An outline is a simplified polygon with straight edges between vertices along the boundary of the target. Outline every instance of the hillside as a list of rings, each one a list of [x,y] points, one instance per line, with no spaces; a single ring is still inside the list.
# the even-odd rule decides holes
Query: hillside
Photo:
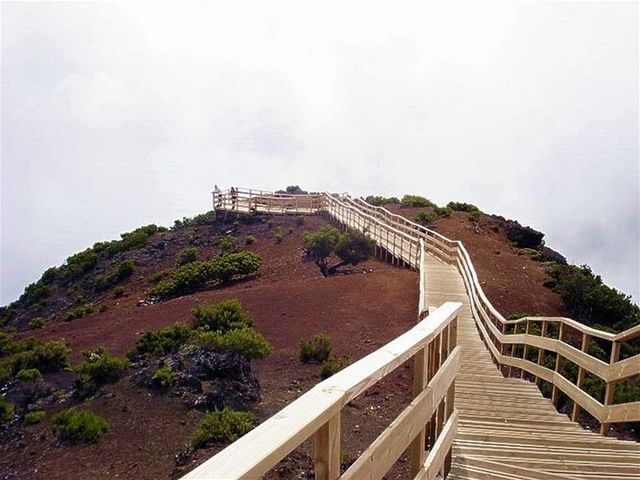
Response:
[[[82,351],[104,347],[112,356],[123,357],[146,332],[178,324],[190,325],[193,308],[235,298],[255,321],[255,328],[274,348],[269,356],[252,360],[243,389],[255,377],[260,387],[246,395],[258,394],[259,401],[248,400],[248,406],[261,422],[319,381],[319,365],[299,362],[299,340],[323,332],[333,340],[333,354],[357,360],[408,329],[415,321],[417,274],[373,259],[329,278],[323,278],[314,263],[303,258],[302,234],[327,224],[323,217],[229,216],[214,218],[211,213],[179,221],[170,229],[148,226],[124,235],[120,241],[99,243],[69,259],[65,265],[47,271],[20,299],[3,311],[4,330],[17,332],[3,342],[18,342],[30,337],[62,342],[69,348],[72,365],[83,361]],[[16,417],[0,427],[0,470],[5,478],[71,478],[99,478],[118,476],[146,478],[177,478],[224,446],[216,442],[194,452],[185,448],[204,414],[202,408],[188,403],[191,398],[176,386],[166,390],[151,387],[139,380],[156,360],[137,359],[117,378],[102,385],[86,398],[77,398],[76,374],[67,370],[45,374],[36,389],[28,380],[5,379],[1,392],[8,397],[18,391],[25,397],[15,411]],[[511,244],[504,231],[504,219],[482,215],[477,221],[470,221],[467,213],[454,211],[433,221],[429,226],[450,237],[461,239],[469,249],[486,292],[493,304],[506,315],[524,312],[546,315],[564,315],[568,313],[560,295],[544,286],[550,263]],[[355,450],[345,453],[345,461],[370,442],[406,402],[412,375],[403,367],[383,383],[349,406],[343,419],[344,443]],[[257,253],[263,261],[258,271],[223,283],[204,283],[192,293],[160,301],[148,293],[151,288],[172,277],[179,264],[192,259],[194,246],[196,262],[219,258],[234,250]],[[52,432],[51,418],[54,413],[78,404],[107,418],[111,427],[95,444],[61,442]],[[311,467],[308,444],[280,466],[272,478],[289,478]],[[390,205],[391,209],[411,219],[431,208]],[[44,410],[47,417],[39,424],[25,425],[25,411]],[[160,362],[188,361],[174,353],[163,356]],[[201,385],[220,386],[218,380],[206,379]],[[0,358],[10,350],[0,342]],[[132,438],[140,446],[131,449]]]

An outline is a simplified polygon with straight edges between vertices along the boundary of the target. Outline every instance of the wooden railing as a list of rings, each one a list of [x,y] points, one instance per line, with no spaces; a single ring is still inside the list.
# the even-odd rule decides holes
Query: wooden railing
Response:
[[[506,320],[493,306],[484,293],[468,252],[460,241],[453,241],[416,223],[390,212],[382,207],[372,206],[360,199],[342,195],[342,202],[359,208],[363,213],[385,222],[408,235],[417,235],[424,240],[427,251],[444,261],[456,265],[464,280],[474,318],[480,332],[496,363],[506,375],[519,374],[522,378],[527,371],[536,382],[545,381],[552,385],[552,401],[557,404],[560,391],[573,401],[572,419],[576,422],[582,408],[588,412],[601,423],[601,433],[606,434],[610,423],[640,421],[640,400],[616,404],[614,395],[617,382],[632,379],[637,381],[640,374],[640,355],[620,359],[621,346],[625,343],[640,338],[640,324],[617,335],[591,328],[572,319],[557,317],[528,317],[516,320]],[[595,375],[605,382],[604,393],[601,401],[595,398],[584,389],[586,375]],[[562,366],[566,362],[572,362],[577,368],[575,378],[569,379],[561,374]],[[604,361],[588,351],[593,341],[599,342],[601,349],[609,354]],[[545,367],[543,363],[548,354],[555,355],[554,369]]]
[[[574,401],[573,419],[582,407],[599,420],[605,434],[609,423],[640,421],[640,402],[613,404],[616,381],[640,376],[640,355],[619,360],[621,344],[640,337],[640,325],[616,335],[590,328],[571,319],[551,317],[529,317],[508,322],[491,304],[483,292],[469,255],[461,242],[451,240],[423,226],[346,194],[277,195],[257,190],[239,189],[234,194],[229,191],[214,195],[214,207],[219,210],[244,212],[299,213],[325,212],[346,227],[361,231],[376,241],[378,253],[392,262],[420,270],[420,302],[418,308],[419,323],[412,329],[380,349],[319,384],[249,433],[185,476],[183,479],[256,478],[264,474],[306,439],[313,435],[316,478],[333,480],[339,478],[381,478],[410,444],[412,478],[433,478],[439,473],[446,475],[451,462],[451,447],[457,426],[457,415],[453,407],[455,378],[460,363],[460,349],[457,345],[457,313],[461,305],[457,303],[446,303],[426,317],[428,304],[423,272],[425,252],[456,266],[464,280],[476,324],[496,363],[507,374],[526,372],[553,385],[552,400],[557,401],[559,390]],[[340,435],[340,413],[345,405],[411,357],[414,363],[414,400],[362,454],[341,477],[339,469]],[[597,376],[607,383],[602,403],[580,388],[587,374]],[[611,343],[609,362],[602,361],[587,351],[592,339]],[[560,374],[562,361],[571,361],[579,367],[575,384]],[[555,353],[555,370],[543,366],[545,352]],[[569,328],[582,335],[579,349],[573,346]],[[533,348],[538,348],[536,361],[529,360]],[[523,356],[513,355],[519,351],[515,346],[522,347]]]
[[[382,478],[407,448],[411,448],[412,478],[433,479],[439,474],[444,477],[450,468],[452,445],[457,426],[457,413],[454,409],[455,378],[460,365],[460,348],[457,344],[457,317],[461,303],[446,303],[410,330],[381,348],[320,383],[250,432],[183,477],[184,480],[221,479],[255,479],[266,473],[288,454],[308,438],[313,435],[316,479]],[[414,362],[414,399],[344,473],[340,475],[340,414],[347,404],[412,357]]]

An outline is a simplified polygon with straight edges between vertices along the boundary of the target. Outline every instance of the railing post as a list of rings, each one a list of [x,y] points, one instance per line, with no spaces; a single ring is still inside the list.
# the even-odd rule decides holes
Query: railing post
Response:
[[[573,422],[577,422],[580,414],[581,408],[579,404],[574,401],[574,404],[571,419]],[[589,346],[591,338],[587,333],[583,333],[581,347],[581,351],[586,352]],[[585,371],[583,367],[579,366],[578,374],[576,384],[580,389],[585,377]]]
[[[528,350],[529,346],[527,343],[524,343],[523,353],[523,357],[522,357],[525,361],[527,358]],[[525,336],[529,334],[530,327],[530,323],[529,320],[526,320]],[[524,370],[522,367],[520,370],[520,379],[524,378]]]
[[[447,391],[446,402],[446,421],[450,418],[454,411],[455,395],[455,378]],[[456,316],[451,322],[449,328],[449,339],[448,343],[449,355],[457,345],[458,316]],[[448,452],[444,464],[444,477],[446,478],[451,469],[452,461],[452,447]]]
[[[427,355],[428,345],[418,351],[414,356],[414,361],[413,390],[414,398],[418,396],[424,389],[427,385],[428,381],[428,377],[427,373],[428,365]],[[426,455],[425,447],[426,443],[426,424],[410,445],[411,469],[411,478],[417,476],[423,465]]]
[[[542,364],[544,357],[544,348],[539,348],[538,355],[537,364],[540,365]],[[542,322],[541,333],[541,338],[545,338],[547,331],[548,322],[544,321]],[[539,388],[542,380],[538,377],[536,377],[536,384]]]
[[[559,393],[559,389],[557,387],[554,382],[552,390],[552,396],[551,400],[553,404],[557,407],[557,402]],[[561,361],[562,357],[560,353],[556,352],[555,372],[558,373],[561,368]],[[562,341],[564,327],[564,323],[560,322],[559,331],[559,335],[558,339],[561,343]]]
[[[340,474],[340,412],[338,412],[314,434],[315,480],[335,480],[339,478]]]
[[[606,417],[608,409],[607,407],[612,404],[614,400],[615,386],[615,380],[611,380],[606,382],[606,388],[604,400],[604,407],[605,405],[604,413]],[[620,342],[614,342],[612,343],[610,360],[609,364],[611,365],[615,363],[619,360],[620,352]],[[603,435],[608,435],[609,423],[603,422],[600,426],[600,433]]]

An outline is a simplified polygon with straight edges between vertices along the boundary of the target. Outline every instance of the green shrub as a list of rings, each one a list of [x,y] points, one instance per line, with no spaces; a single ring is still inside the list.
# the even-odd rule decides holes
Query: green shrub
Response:
[[[328,378],[351,364],[351,359],[347,356],[343,356],[339,358],[337,357],[332,357],[322,362],[320,375],[323,380]]]
[[[177,263],[179,267],[186,264],[191,263],[197,260],[197,253],[198,249],[195,247],[189,247],[182,250],[179,255]]]
[[[54,430],[61,441],[95,443],[99,437],[107,431],[109,427],[109,423],[105,418],[87,410],[81,410],[69,409],[55,414],[52,419]]]
[[[66,260],[66,264],[61,268],[61,273],[64,278],[68,280],[74,280],[79,278],[89,271],[93,269],[97,263],[97,252],[90,248],[70,256]]]
[[[235,250],[237,243],[237,239],[230,235],[226,235],[219,239],[218,243],[223,253],[229,253]]]
[[[12,420],[14,415],[14,405],[8,402],[2,397],[0,395],[0,425],[8,422]]]
[[[232,410],[225,407],[223,410],[217,410],[206,413],[203,419],[193,435],[191,439],[191,446],[196,449],[205,447],[210,442],[233,442],[253,429],[255,422],[255,417],[252,413]]]
[[[124,296],[125,290],[123,286],[118,286],[114,288],[113,292],[113,296],[116,298],[120,298]]]
[[[35,317],[28,322],[28,326],[33,329],[37,329],[41,328],[47,324],[45,323],[47,323],[45,319],[41,317]]]
[[[81,305],[68,311],[64,317],[64,321],[67,322],[75,320],[81,318],[95,312],[93,306],[89,304],[84,304],[86,305]]]
[[[27,369],[23,369],[16,373],[16,379],[27,381],[36,381],[42,379],[42,375],[40,371],[36,368],[31,368]]]
[[[373,196],[366,196],[365,201],[371,205],[376,206],[383,206],[389,204],[399,204],[400,200],[396,197]]]
[[[324,276],[327,276],[335,273],[336,269],[347,264],[356,265],[369,257],[373,248],[374,242],[365,235],[354,231],[348,231],[341,233],[332,227],[325,226],[316,231],[309,231],[304,233],[302,239],[305,252],[316,264]],[[341,260],[338,264],[329,267],[328,262],[328,258],[331,253],[335,253]]]
[[[180,267],[173,272],[170,279],[162,281],[148,291],[151,296],[162,298],[193,293],[210,281],[216,281],[221,284],[227,283],[236,276],[247,275],[258,270],[263,262],[258,254],[251,252],[240,252],[221,255],[205,262],[196,261]]]
[[[78,395],[83,399],[96,391],[98,387],[105,384],[114,382],[120,378],[124,371],[129,366],[129,362],[125,359],[111,356],[104,348],[100,348],[94,351],[86,350],[82,352],[84,361],[74,367],[74,371],[78,375],[77,382]]]
[[[481,213],[479,210],[475,210],[468,213],[467,218],[474,223],[478,223],[480,221]]]
[[[438,207],[435,203],[424,197],[416,195],[404,195],[401,201],[401,205],[407,207]]]
[[[284,237],[284,232],[282,228],[282,227],[279,226],[275,229],[274,236],[276,243],[281,243]]]
[[[239,301],[235,299],[230,299],[213,304],[204,304],[196,306],[192,311],[193,325],[197,328],[224,333],[234,330],[245,328],[251,328],[255,326],[253,319],[243,310]]]
[[[297,216],[296,219],[296,226],[304,226],[306,221],[304,216]]]
[[[472,204],[465,203],[459,202],[454,202],[452,201],[447,204],[448,208],[454,211],[467,212],[480,211],[480,209],[476,206]]]
[[[530,248],[522,248],[518,250],[518,255],[522,255],[529,256],[532,260],[542,261],[544,257],[542,252],[538,250]]]
[[[173,326],[167,327],[157,330],[144,332],[136,341],[134,348],[128,352],[127,356],[131,359],[137,356],[152,357],[158,357],[166,355],[177,350],[186,343],[190,336],[190,330],[186,325],[176,324]]]
[[[140,227],[130,232],[121,234],[121,240],[109,242],[106,245],[106,249],[111,256],[117,253],[137,249],[146,246],[150,237],[157,232],[161,232],[166,231],[166,228],[157,226],[154,224]]]
[[[568,311],[575,319],[592,326],[611,329],[615,332],[621,332],[640,323],[640,307],[632,302],[631,297],[624,294],[604,284],[600,276],[594,274],[588,265],[579,266],[571,265],[555,264],[548,270],[549,278],[544,283],[560,295]]]
[[[300,349],[299,358],[302,363],[317,362],[321,363],[325,361],[329,358],[332,348],[332,342],[329,336],[321,333],[316,335],[310,340],[302,338],[299,345]]]
[[[438,219],[438,215],[433,212],[421,212],[416,215],[415,220],[416,222],[421,224],[423,225],[427,225],[433,222]]]
[[[10,375],[16,375],[19,371],[27,369],[37,369],[41,372],[53,372],[61,370],[69,365],[69,351],[63,343],[53,341],[48,342],[35,338],[28,338],[17,341],[12,341],[7,337],[3,339],[0,335],[0,353],[3,355],[0,358],[0,381],[7,379]]]
[[[18,302],[25,306],[35,305],[43,301],[48,298],[52,291],[51,287],[39,281],[31,284],[26,287],[23,294],[19,298]]]
[[[247,235],[245,238],[245,243],[246,245],[250,245],[256,242],[256,237],[252,235]]]
[[[200,345],[209,348],[219,348],[234,351],[248,358],[255,359],[260,359],[265,358],[270,354],[273,349],[272,345],[259,333],[253,328],[247,327],[235,330],[231,330],[225,333],[205,331],[198,331],[196,334],[196,342]]]
[[[26,413],[24,419],[24,423],[28,425],[32,425],[40,423],[46,416],[46,412],[42,410],[37,410],[39,411],[34,411]]]
[[[94,287],[96,291],[103,291],[120,282],[125,280],[131,276],[135,268],[135,264],[132,260],[128,259],[119,263],[115,270],[107,274],[96,276],[94,283]]]
[[[156,370],[152,378],[153,381],[158,387],[166,389],[170,388],[175,382],[175,376],[171,367],[169,366],[165,366]]]

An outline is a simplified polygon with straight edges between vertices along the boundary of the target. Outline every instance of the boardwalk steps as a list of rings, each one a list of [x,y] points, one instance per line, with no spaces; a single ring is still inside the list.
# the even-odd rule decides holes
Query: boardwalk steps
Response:
[[[640,478],[640,449],[637,443],[617,440],[589,432],[556,411],[551,401],[543,397],[534,383],[514,378],[505,378],[500,374],[482,340],[472,316],[468,297],[461,277],[457,269],[427,255],[425,272],[426,288],[429,305],[436,307],[447,301],[455,300],[463,303],[459,328],[459,343],[462,347],[461,372],[456,379],[456,407],[459,411],[459,426],[454,442],[454,460],[449,479],[499,479],[622,479]]]

